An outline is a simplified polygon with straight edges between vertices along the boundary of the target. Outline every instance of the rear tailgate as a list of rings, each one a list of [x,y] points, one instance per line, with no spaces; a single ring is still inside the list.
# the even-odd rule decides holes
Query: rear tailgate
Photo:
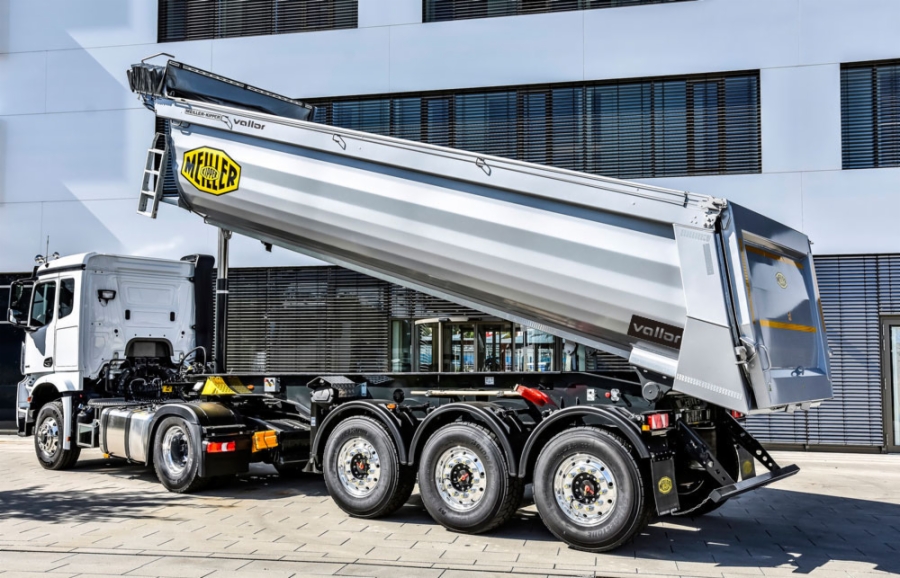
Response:
[[[750,361],[744,366],[755,397],[755,408],[761,410],[824,400],[832,396],[826,334],[809,242],[806,235],[733,203],[729,203],[730,219],[723,220],[723,234],[739,337],[750,352]]]

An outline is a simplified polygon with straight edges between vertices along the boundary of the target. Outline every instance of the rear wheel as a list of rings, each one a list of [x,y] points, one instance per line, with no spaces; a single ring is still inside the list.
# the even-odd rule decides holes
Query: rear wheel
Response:
[[[469,533],[479,533],[489,531],[508,521],[518,508],[523,498],[524,484],[521,479],[511,476],[502,451],[494,434],[484,427],[470,423],[453,423],[439,429],[430,437],[423,450],[419,468],[419,486],[425,507],[436,521],[451,530]]]
[[[168,490],[178,493],[189,493],[201,489],[209,483],[209,479],[199,477],[200,456],[197,449],[200,445],[194,438],[194,434],[185,420],[179,417],[168,417],[161,422],[154,439],[154,450],[153,454],[154,466],[158,479]]]
[[[330,495],[341,509],[353,516],[364,518],[374,518],[387,515],[402,507],[411,494],[415,483],[415,470],[401,465],[395,443],[383,425],[369,417],[353,417],[339,424],[330,434],[325,447],[323,465],[325,482]]]
[[[57,400],[46,404],[39,410],[34,436],[34,442],[36,455],[41,466],[50,470],[63,470],[71,468],[79,458],[81,448],[72,442],[70,450],[63,449],[64,435],[64,417],[62,401]]]
[[[538,456],[534,476],[534,492],[535,502],[544,523],[554,535],[576,549],[599,552],[615,549],[630,539],[648,523],[651,510],[644,477],[638,464],[626,445],[620,438],[604,430],[587,427],[579,427],[564,431],[550,440]]]

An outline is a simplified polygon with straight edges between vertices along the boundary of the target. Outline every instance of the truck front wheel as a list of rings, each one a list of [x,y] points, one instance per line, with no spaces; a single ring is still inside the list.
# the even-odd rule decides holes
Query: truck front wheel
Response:
[[[651,509],[640,467],[623,441],[613,434],[604,430],[588,427],[579,427],[564,431],[551,439],[543,449],[537,459],[534,476],[534,497],[539,512],[547,528],[562,541],[577,549],[595,552],[609,551],[623,544],[644,527],[648,521]]]
[[[153,445],[153,459],[155,471],[160,482],[170,491],[178,493],[188,493],[201,489],[210,481],[199,476],[200,457],[197,450],[200,445],[194,438],[194,433],[189,427],[186,421],[179,417],[168,417],[161,422],[156,432]]]
[[[39,410],[34,436],[35,451],[39,462],[44,469],[55,470],[63,470],[72,467],[78,459],[80,454],[80,448],[73,443],[69,450],[63,449],[64,436],[64,417],[62,401],[58,400],[46,404]]]
[[[430,437],[423,450],[419,468],[419,486],[424,505],[432,517],[443,526],[454,531],[470,533],[486,532],[503,524],[515,513],[523,498],[524,484],[521,479],[510,475],[503,453],[493,433],[478,425],[464,422],[449,424],[439,429]]]
[[[401,465],[395,443],[383,425],[368,417],[352,417],[341,423],[330,433],[325,446],[323,464],[325,482],[330,495],[340,508],[352,516],[364,518],[374,518],[387,515],[399,509],[411,495],[415,482],[415,470]]]

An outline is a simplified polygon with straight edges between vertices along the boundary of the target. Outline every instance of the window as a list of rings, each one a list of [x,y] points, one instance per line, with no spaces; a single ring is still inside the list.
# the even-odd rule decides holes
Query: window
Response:
[[[580,10],[678,2],[687,0],[423,0],[423,22],[432,22],[506,16]]]
[[[900,166],[900,60],[890,62],[843,65],[841,78],[843,169],[858,169]]]
[[[761,165],[759,78],[757,71],[683,78],[669,78],[394,95],[365,98],[322,99],[309,102],[317,106],[315,121],[348,128],[617,178],[642,178],[699,175],[760,173]]]
[[[60,285],[59,310],[58,318],[61,319],[66,317],[72,313],[74,309],[75,295],[75,280],[70,278],[61,280]]]
[[[33,327],[42,327],[50,323],[53,319],[53,309],[55,304],[56,288],[56,281],[51,281],[38,284],[35,289],[31,312],[29,325]]]
[[[163,42],[278,34],[331,29],[356,28],[358,21],[358,0],[159,0],[158,17],[158,41]]]

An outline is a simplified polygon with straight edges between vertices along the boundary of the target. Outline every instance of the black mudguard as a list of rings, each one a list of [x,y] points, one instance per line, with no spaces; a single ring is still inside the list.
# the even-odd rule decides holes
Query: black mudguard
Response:
[[[152,445],[160,423],[167,417],[176,416],[185,420],[193,435],[195,455],[201,456],[199,471],[199,476],[204,478],[248,472],[252,451],[252,433],[245,425],[237,414],[223,404],[208,401],[197,403],[167,403],[160,406],[156,411],[150,428],[151,434],[145,442],[147,455],[152,457]],[[205,447],[209,441],[221,442],[236,441],[236,451],[216,454],[208,454]]]

